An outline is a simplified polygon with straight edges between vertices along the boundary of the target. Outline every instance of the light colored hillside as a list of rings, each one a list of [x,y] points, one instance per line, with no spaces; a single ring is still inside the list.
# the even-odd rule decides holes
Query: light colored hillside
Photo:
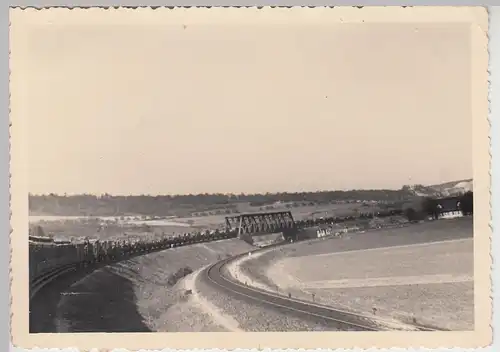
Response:
[[[427,186],[420,186],[422,185],[414,186],[409,186],[413,192],[417,196],[425,196],[440,197],[452,196],[462,194],[469,191],[473,191],[473,179],[468,179],[466,180],[461,180],[449,182],[444,183],[435,185]]]

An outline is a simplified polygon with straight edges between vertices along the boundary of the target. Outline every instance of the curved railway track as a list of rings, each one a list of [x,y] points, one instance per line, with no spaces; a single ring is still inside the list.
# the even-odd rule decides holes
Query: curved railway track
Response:
[[[396,330],[394,327],[390,328],[384,323],[369,317],[302,300],[288,297],[276,294],[260,289],[248,286],[228,278],[228,276],[224,271],[224,267],[227,263],[240,257],[247,254],[243,254],[235,257],[229,258],[214,264],[205,269],[203,275],[212,286],[227,293],[235,298],[243,300],[253,304],[257,304],[288,314],[292,314],[300,318],[318,323],[328,329],[346,331],[373,331]],[[422,326],[407,326],[409,329],[401,328],[401,330],[420,331],[435,331],[435,329]]]
[[[114,263],[133,258],[134,257],[148,254],[164,250],[190,245],[233,238],[235,236],[222,235],[215,238],[202,238],[186,240],[182,239],[176,242],[170,244],[156,245],[149,248],[150,249],[144,247],[132,248],[126,253],[120,256],[98,260],[95,258],[86,258],[87,262],[84,260],[78,260],[79,258],[69,263],[57,265],[45,271],[31,279],[30,284],[30,300],[32,300],[39,291],[46,285],[68,273],[77,271],[80,269],[90,267],[97,268],[97,267]],[[88,261],[92,259],[94,261]]]
[[[50,283],[55,280],[61,276],[70,272],[73,272],[77,270],[79,266],[78,264],[68,264],[63,266],[53,269],[35,278],[30,284],[30,295],[29,300],[30,298],[30,302],[38,292],[46,285]]]

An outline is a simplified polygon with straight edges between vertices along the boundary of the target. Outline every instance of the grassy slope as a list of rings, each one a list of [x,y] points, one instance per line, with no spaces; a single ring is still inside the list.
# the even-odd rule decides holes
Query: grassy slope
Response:
[[[316,293],[315,299],[320,300],[324,303],[350,307],[362,311],[371,311],[372,306],[377,306],[380,314],[391,315],[395,318],[408,321],[414,313],[420,323],[439,325],[452,329],[470,329],[473,325],[473,284],[463,283],[454,284],[438,284],[376,287],[370,288],[320,289],[305,290],[297,286],[279,287],[282,293],[290,293],[294,296],[312,300],[311,292]],[[269,268],[285,260],[292,262],[289,258],[305,258],[314,255],[377,247],[423,243],[430,241],[471,238],[472,234],[472,222],[469,218],[455,220],[434,222],[397,229],[384,230],[353,235],[344,239],[335,239],[295,244],[271,251],[256,258],[245,261],[240,269],[257,282],[270,287],[276,287],[276,281],[269,276]],[[358,257],[345,264],[337,263],[334,268],[329,268],[328,256],[322,258],[328,261],[322,263],[320,259],[294,265],[296,270],[303,271],[309,269],[310,273],[299,273],[302,280],[317,274],[328,275],[330,271],[334,275],[349,277],[349,271],[356,270],[368,275],[368,271],[362,271],[364,265],[376,265],[386,260],[379,258],[374,262],[370,260],[369,252],[358,252]],[[432,262],[432,252],[424,250],[413,256],[414,261],[405,263],[401,260],[386,258],[396,270],[399,264],[403,265],[419,274],[419,257],[423,258],[422,265],[427,261]],[[460,265],[471,266],[473,258],[472,249],[461,254],[466,262],[453,263],[453,253],[449,258],[450,262],[443,262],[441,269],[446,270],[446,265],[455,268]],[[288,282],[294,282],[294,269],[288,266],[281,274],[281,281],[289,275],[293,278]],[[386,275],[391,275],[386,266]],[[397,310],[396,314],[392,315],[391,310]]]
[[[101,316],[106,318],[106,328],[116,331],[121,331],[127,326],[131,327],[144,326],[153,331],[201,331],[206,328],[212,331],[220,330],[194,303],[190,304],[182,285],[169,286],[168,279],[172,274],[185,267],[195,270],[225,257],[245,252],[255,248],[240,240],[233,239],[221,241],[176,248],[139,257],[109,266],[88,276],[71,287],[71,291],[93,293],[86,295],[70,295],[64,296],[59,307],[60,319],[69,331],[79,330],[89,331],[102,324]],[[126,322],[127,314],[119,307],[129,307],[127,311],[136,311],[135,320],[139,317],[143,321],[134,323]],[[113,287],[113,283],[122,283]],[[128,288],[123,293],[124,287]]]

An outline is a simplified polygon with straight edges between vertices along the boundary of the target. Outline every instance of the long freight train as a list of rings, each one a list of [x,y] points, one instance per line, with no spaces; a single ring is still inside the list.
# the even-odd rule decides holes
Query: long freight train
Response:
[[[141,241],[132,242],[128,240],[116,241],[86,241],[82,243],[57,243],[47,239],[36,238],[30,235],[29,254],[29,269],[30,283],[36,278],[49,272],[57,268],[70,265],[77,265],[83,267],[99,263],[111,262],[124,259],[133,255],[144,254],[175,247],[232,238],[237,237],[237,232],[227,232],[201,233],[154,240],[149,242]]]
[[[86,241],[82,243],[54,242],[51,238],[30,236],[29,251],[29,270],[30,282],[39,277],[64,266],[75,265],[83,267],[99,263],[111,262],[127,258],[133,255],[144,254],[175,247],[238,237],[236,231],[216,231],[214,232],[202,232],[154,240],[149,242],[143,241],[131,241],[126,239],[119,241]],[[357,219],[349,215],[348,217],[333,217],[295,221],[296,229],[303,229],[325,224],[340,223]],[[401,215],[402,211],[398,210],[392,210],[383,212],[362,214],[358,214],[358,219],[378,217],[382,218],[395,215]]]

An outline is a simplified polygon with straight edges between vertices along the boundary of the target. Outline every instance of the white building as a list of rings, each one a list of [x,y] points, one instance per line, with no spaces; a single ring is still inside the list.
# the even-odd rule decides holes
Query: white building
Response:
[[[463,214],[460,206],[460,202],[458,199],[454,198],[449,198],[451,199],[442,199],[438,201],[439,217],[441,219],[449,219],[463,217]]]

